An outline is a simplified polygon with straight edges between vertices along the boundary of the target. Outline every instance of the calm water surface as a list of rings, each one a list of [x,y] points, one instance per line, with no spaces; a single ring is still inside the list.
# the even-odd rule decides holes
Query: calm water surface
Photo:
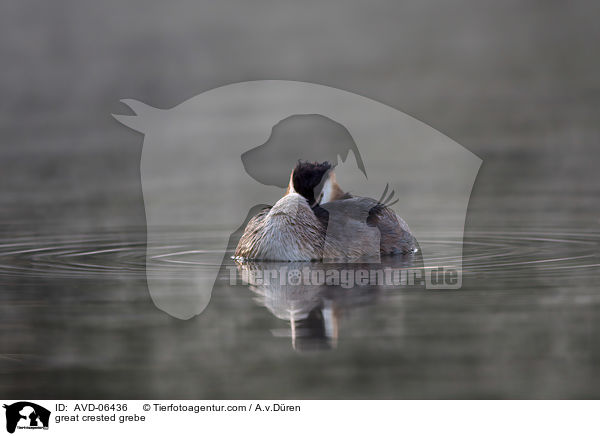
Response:
[[[12,352],[2,354],[3,390],[8,396],[55,397],[317,398],[540,397],[594,396],[598,386],[590,383],[597,370],[598,352],[595,335],[599,321],[597,288],[600,232],[562,229],[550,229],[508,232],[472,230],[466,235],[463,290],[430,291],[417,287],[290,287],[232,286],[225,271],[216,283],[209,306],[199,317],[185,322],[171,318],[152,305],[145,283],[145,229],[125,228],[95,233],[42,235],[32,232],[3,237],[0,246],[0,272],[3,281],[11,284],[10,291],[3,294],[2,313],[3,348]],[[152,265],[154,274],[176,262],[182,268],[202,268],[202,251],[197,250],[198,241],[208,248],[215,229],[189,229],[184,232],[165,231],[166,243]],[[455,260],[444,258],[444,248],[457,241],[437,235],[435,256],[446,264]]]

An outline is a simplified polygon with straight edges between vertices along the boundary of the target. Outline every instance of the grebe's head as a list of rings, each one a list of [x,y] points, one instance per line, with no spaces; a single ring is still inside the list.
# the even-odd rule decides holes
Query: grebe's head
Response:
[[[333,175],[333,167],[330,163],[326,161],[322,163],[303,161],[299,161],[292,172],[287,192],[295,192],[303,196],[308,202],[311,207],[320,202],[323,195],[323,187],[328,179]]]

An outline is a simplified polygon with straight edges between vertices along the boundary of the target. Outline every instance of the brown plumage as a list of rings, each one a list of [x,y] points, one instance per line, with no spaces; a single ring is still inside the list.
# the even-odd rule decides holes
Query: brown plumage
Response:
[[[271,208],[264,209],[249,221],[236,249],[236,257],[259,260],[285,260],[289,261],[324,260],[345,260],[369,258],[381,255],[415,253],[418,246],[407,225],[393,210],[381,202],[365,197],[354,197],[343,191],[336,181],[334,171],[329,163],[318,163],[300,162],[292,172],[286,195]]]

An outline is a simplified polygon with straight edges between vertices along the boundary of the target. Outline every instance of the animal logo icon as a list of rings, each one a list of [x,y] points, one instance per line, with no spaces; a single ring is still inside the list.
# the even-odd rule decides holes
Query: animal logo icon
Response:
[[[298,160],[344,162],[352,169],[343,183],[347,190],[372,198],[380,198],[383,188],[387,186],[401,199],[397,204],[420,244],[425,269],[430,270],[440,265],[431,236],[441,231],[454,235],[458,243],[448,247],[443,259],[451,259],[459,270],[462,264],[462,238],[469,197],[482,159],[429,126],[392,107],[350,92],[311,83],[275,80],[262,80],[232,84],[204,92],[170,109],[158,109],[136,100],[121,100],[133,111],[134,115],[113,115],[118,121],[144,135],[140,167],[147,226],[146,275],[150,294],[157,307],[177,318],[188,319],[201,313],[207,306],[233,233],[244,226],[244,219],[259,204],[273,204],[280,198],[293,164]],[[220,230],[211,232],[211,245],[197,247],[204,257],[200,266],[186,270],[164,265],[157,271],[155,261],[165,243],[162,228],[192,228],[217,223]],[[312,137],[297,141],[293,128],[283,129],[294,123],[301,124],[307,116],[324,120],[333,138],[343,138],[341,147]],[[289,144],[284,150],[272,146],[278,138]],[[460,275],[458,281],[443,286],[453,288],[461,287]],[[411,194],[417,187],[419,194]]]
[[[47,429],[49,426],[49,420],[51,412],[43,407],[34,403],[25,401],[21,401],[8,405],[4,405],[6,417],[6,428],[9,433],[14,433],[17,428],[32,429]]]

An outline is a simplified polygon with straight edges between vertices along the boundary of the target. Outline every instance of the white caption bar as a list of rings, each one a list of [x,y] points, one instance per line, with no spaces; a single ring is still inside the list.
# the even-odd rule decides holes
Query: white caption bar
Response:
[[[218,434],[302,435],[311,434],[372,434],[377,431],[387,434],[426,435],[527,435],[535,434],[554,435],[575,434],[579,435],[600,435],[600,428],[596,418],[600,405],[598,401],[295,401],[192,401],[188,400],[98,401],[4,400],[3,425],[8,432],[19,436],[36,435],[95,435],[166,434],[188,433],[193,430]]]

